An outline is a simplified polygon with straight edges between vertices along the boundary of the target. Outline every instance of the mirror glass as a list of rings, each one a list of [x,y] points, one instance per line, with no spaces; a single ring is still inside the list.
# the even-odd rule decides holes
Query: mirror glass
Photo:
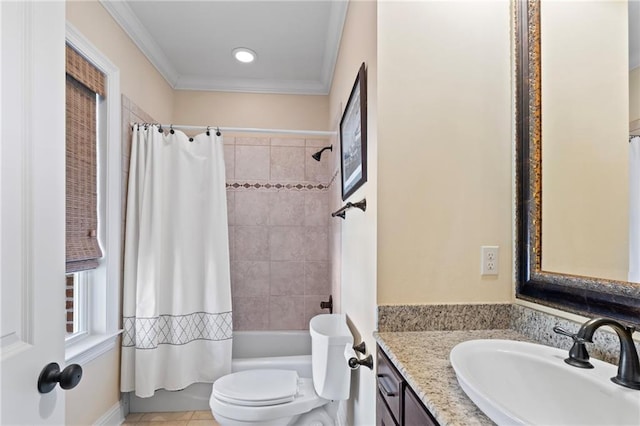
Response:
[[[590,1],[543,0],[540,5],[542,121],[542,270],[622,281],[628,281],[629,259],[629,159],[630,100],[633,96],[637,105],[640,94],[637,84],[633,93],[630,77],[638,78],[640,70],[630,59],[630,47],[634,44],[629,29],[638,23],[637,11],[638,1],[600,0]]]
[[[515,2],[516,24],[516,115],[517,138],[516,151],[517,297],[588,316],[606,316],[640,326],[640,140],[629,136],[640,132],[640,33],[640,0],[520,0]],[[633,276],[634,263],[639,275]]]

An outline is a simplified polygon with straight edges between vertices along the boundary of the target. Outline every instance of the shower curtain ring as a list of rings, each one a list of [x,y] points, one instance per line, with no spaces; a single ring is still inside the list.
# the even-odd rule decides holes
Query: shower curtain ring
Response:
[[[216,134],[217,136],[221,136],[221,133],[219,127],[216,127]]]
[[[170,133],[173,134],[175,133],[173,127],[172,123],[170,126]]]
[[[210,136],[210,126],[207,126],[206,133],[207,136]]]

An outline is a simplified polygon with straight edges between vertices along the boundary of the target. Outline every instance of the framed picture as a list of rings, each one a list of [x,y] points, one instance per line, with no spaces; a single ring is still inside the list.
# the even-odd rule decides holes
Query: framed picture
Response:
[[[367,181],[367,96],[365,63],[362,63],[351,92],[340,123],[340,142],[342,189],[342,200],[344,201]]]

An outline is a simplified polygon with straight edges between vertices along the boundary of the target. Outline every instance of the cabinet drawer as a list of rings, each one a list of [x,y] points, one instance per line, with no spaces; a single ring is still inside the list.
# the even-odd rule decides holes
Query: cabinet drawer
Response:
[[[398,424],[402,424],[403,420],[401,417],[402,408],[403,380],[401,376],[381,349],[377,349],[377,381],[378,393],[386,404],[393,417]]]
[[[380,392],[377,392],[376,403],[376,426],[397,426],[398,424],[391,414],[389,409],[384,401]]]
[[[404,425],[409,426],[438,426],[437,422],[423,405],[412,389],[407,385],[404,390]]]

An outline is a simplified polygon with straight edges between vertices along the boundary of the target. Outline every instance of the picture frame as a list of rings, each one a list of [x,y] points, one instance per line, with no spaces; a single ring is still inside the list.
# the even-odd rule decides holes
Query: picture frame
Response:
[[[364,61],[360,67],[340,122],[340,146],[342,190],[342,200],[345,201],[359,188],[367,181],[367,100],[366,67]]]

